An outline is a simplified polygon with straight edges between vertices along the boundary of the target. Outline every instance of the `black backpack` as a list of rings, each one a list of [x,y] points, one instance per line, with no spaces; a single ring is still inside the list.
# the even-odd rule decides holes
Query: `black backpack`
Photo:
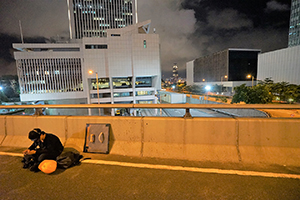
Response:
[[[70,151],[66,151],[68,152],[64,152],[61,154],[56,158],[57,166],[59,168],[66,169],[76,165],[80,164],[80,159],[81,159],[84,157],[78,153],[77,153]]]

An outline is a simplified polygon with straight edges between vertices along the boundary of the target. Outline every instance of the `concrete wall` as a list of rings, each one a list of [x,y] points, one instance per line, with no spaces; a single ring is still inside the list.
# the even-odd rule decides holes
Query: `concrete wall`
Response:
[[[38,127],[46,132],[53,133],[59,136],[63,144],[67,147],[73,147],[82,152],[84,144],[86,124],[91,123],[111,124],[110,138],[109,143],[110,148],[109,153],[120,155],[178,159],[199,161],[228,162],[261,163],[300,166],[300,134],[298,134],[300,125],[300,119],[272,119],[239,118],[235,119],[231,118],[194,118],[190,119],[166,117],[108,117],[86,116],[0,116],[0,146],[28,147],[32,142],[27,138],[28,132],[34,128]]]

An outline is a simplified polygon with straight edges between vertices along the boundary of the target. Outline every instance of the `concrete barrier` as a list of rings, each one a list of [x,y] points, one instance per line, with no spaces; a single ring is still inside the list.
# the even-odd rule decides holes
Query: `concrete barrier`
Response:
[[[191,119],[175,118],[144,118],[144,146],[143,155],[147,157],[172,158],[175,159],[183,159],[203,161],[239,162],[236,146],[236,131],[235,127],[236,121],[233,119],[209,118],[195,118]]]
[[[83,152],[85,138],[86,124],[97,123],[111,125],[109,144],[109,153],[113,154],[129,156],[137,156],[178,159],[199,161],[228,162],[261,163],[300,166],[300,136],[299,132],[300,124],[300,119],[240,118],[235,119],[231,118],[193,118],[189,119],[168,117],[116,117],[78,116],[40,116],[36,117],[30,116],[0,116],[0,138],[2,141],[1,146],[27,147],[32,143],[28,138],[28,132],[34,128],[40,128],[46,132],[54,133],[59,136],[65,147],[71,147]]]
[[[142,122],[141,118],[129,117],[102,117],[89,116],[85,117],[67,117],[67,132],[68,138],[66,143],[66,147],[72,147],[80,151],[83,151],[83,149],[85,138],[85,132],[86,124],[94,123],[107,124],[111,125],[110,137],[109,146],[111,154],[125,155],[130,156],[140,156],[141,152],[141,135],[142,127],[141,129]]]
[[[6,120],[6,116],[0,116],[0,144],[1,146],[5,138],[6,134],[6,124],[5,126]]]
[[[46,132],[50,133],[54,133],[56,135],[61,139],[62,143],[65,143],[65,122],[64,122],[66,117],[62,116],[38,116],[40,117],[34,116],[7,116],[5,125],[6,129],[6,136],[4,140],[1,145],[3,146],[24,147],[29,147],[32,142],[28,138],[28,133],[34,128],[39,128]]]
[[[243,162],[251,163],[268,163],[286,165],[295,165],[300,166],[300,136],[299,132],[300,128],[300,119],[238,119],[239,123],[239,149],[241,154],[241,158]]]

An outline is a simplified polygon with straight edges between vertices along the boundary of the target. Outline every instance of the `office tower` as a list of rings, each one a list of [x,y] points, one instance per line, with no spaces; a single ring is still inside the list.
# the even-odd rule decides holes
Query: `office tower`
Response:
[[[177,63],[174,63],[173,68],[173,77],[176,78],[178,77],[178,68]]]
[[[201,57],[187,63],[186,65],[187,83],[188,85],[199,84],[213,84],[224,85],[229,91],[233,91],[233,88],[239,85],[244,84],[251,84],[251,77],[256,80],[257,78],[257,74],[258,54],[262,51],[259,49],[250,49],[230,48],[225,50]],[[224,80],[227,80],[225,85]],[[250,74],[250,79],[248,78]]]
[[[289,32],[289,41],[288,45],[289,47],[296,46],[300,44],[300,0],[292,0],[291,9],[290,23]]]
[[[137,8],[136,0],[67,0],[68,6],[69,26],[71,39],[79,39],[83,37],[106,37],[106,29],[116,29],[121,28],[137,23]]]

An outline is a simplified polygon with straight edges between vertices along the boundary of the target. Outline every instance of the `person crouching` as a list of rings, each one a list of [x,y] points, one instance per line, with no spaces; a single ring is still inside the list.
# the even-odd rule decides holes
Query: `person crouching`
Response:
[[[24,151],[23,152],[24,156],[23,161],[24,163],[23,168],[30,168],[30,171],[38,172],[39,171],[38,167],[41,162],[46,159],[52,160],[56,160],[56,157],[60,155],[62,152],[64,148],[60,140],[57,136],[53,134],[47,133],[38,128],[35,129],[29,132],[28,137],[29,139],[33,141],[33,143],[29,148]]]

